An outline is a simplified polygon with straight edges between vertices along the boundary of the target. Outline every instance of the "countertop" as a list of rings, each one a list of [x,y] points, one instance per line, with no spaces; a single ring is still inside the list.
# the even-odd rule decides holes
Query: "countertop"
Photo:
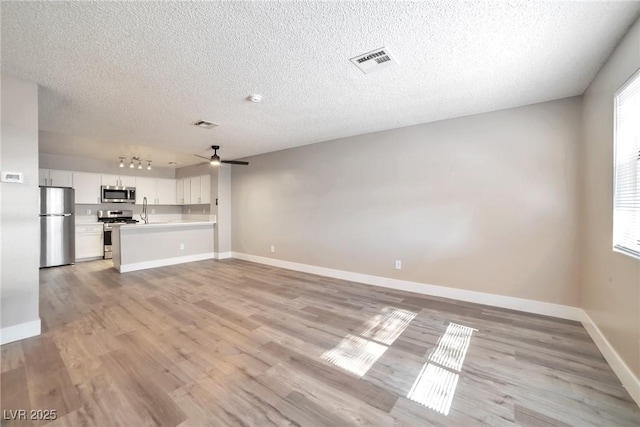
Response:
[[[138,229],[161,228],[172,228],[197,225],[198,226],[205,226],[209,225],[211,226],[215,225],[215,222],[209,221],[195,221],[181,220],[179,221],[151,222],[146,224],[142,222],[135,224],[113,224],[113,229],[118,228],[122,230]]]

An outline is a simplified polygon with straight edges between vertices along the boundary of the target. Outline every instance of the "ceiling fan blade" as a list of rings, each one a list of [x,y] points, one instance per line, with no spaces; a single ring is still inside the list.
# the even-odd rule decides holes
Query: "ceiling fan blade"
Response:
[[[205,157],[197,154],[193,154],[196,156],[207,160],[210,160],[210,157]]]
[[[197,164],[194,166],[199,166],[211,163],[209,162],[202,162]]]
[[[221,163],[231,164],[240,165],[249,165],[249,162],[243,161],[232,161],[222,160]]]

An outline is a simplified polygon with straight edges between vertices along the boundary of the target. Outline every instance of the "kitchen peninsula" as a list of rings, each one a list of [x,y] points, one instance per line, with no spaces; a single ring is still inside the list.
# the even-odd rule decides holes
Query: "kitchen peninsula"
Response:
[[[117,224],[113,226],[112,239],[113,261],[115,268],[121,273],[214,258],[214,230],[215,222],[206,222],[186,221],[182,222],[152,223],[146,224]]]

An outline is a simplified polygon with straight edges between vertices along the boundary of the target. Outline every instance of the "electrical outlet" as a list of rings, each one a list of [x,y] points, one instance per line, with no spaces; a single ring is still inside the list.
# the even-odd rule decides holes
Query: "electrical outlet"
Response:
[[[155,214],[155,209],[151,209],[151,213],[154,214]]]
[[[184,250],[185,248],[185,247],[184,243],[181,243],[180,246],[180,250]]]
[[[275,245],[271,245],[270,247],[270,251],[271,253],[275,253]]]
[[[86,215],[91,215],[92,211],[91,209],[86,209]]]
[[[397,270],[401,270],[402,266],[402,261],[400,260],[396,260],[395,263],[395,269]]]

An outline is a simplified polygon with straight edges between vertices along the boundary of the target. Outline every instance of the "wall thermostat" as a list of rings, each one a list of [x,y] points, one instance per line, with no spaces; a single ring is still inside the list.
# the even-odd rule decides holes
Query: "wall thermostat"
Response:
[[[24,181],[24,177],[22,172],[8,172],[2,171],[1,174],[1,180],[2,182],[13,183],[23,183]]]

